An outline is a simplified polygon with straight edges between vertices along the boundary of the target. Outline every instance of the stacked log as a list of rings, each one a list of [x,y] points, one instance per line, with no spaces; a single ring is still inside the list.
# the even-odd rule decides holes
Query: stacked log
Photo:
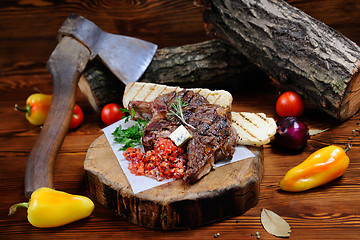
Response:
[[[340,33],[282,0],[256,0],[252,1],[244,0],[204,0],[199,3],[203,8],[203,16],[207,31],[214,36],[229,43],[249,60],[283,85],[297,92],[331,116],[341,120],[346,120],[358,111],[360,104],[360,97],[358,93],[359,85],[359,71],[360,47]]]
[[[159,49],[149,67],[139,81],[149,82],[186,87],[193,87],[232,81],[240,81],[254,73],[264,72],[284,87],[295,91],[317,107],[331,116],[341,121],[347,120],[357,112],[360,106],[359,83],[360,47],[342,34],[282,0],[257,0],[253,1],[241,0],[200,0],[195,3],[203,7],[203,16],[206,30],[210,36],[219,39],[200,43]],[[88,98],[97,113],[107,102],[121,102],[121,98],[124,87],[117,79],[105,66],[98,62],[88,66],[79,83],[80,88]]]
[[[174,47],[170,47],[158,49],[151,63],[139,81],[170,85],[174,85],[184,87],[195,87],[206,86],[227,81],[245,81],[251,79],[247,76],[265,75],[259,68],[252,64],[240,53],[235,48],[219,40],[210,40],[204,42]],[[79,82],[79,87],[89,101],[95,111],[99,112],[104,105],[110,102],[117,102],[121,104],[124,86],[110,70],[100,61],[92,61],[86,68]]]

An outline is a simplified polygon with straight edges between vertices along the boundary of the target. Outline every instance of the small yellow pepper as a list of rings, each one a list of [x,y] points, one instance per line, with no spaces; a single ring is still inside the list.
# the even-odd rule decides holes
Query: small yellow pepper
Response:
[[[9,215],[13,215],[18,207],[24,207],[28,208],[28,220],[33,226],[41,228],[58,227],[81,219],[89,216],[92,212],[94,208],[94,203],[88,198],[84,196],[68,194],[68,193],[45,187],[42,187],[33,192],[29,202],[15,204],[10,207]]]
[[[16,105],[15,104],[15,109],[21,111],[26,112],[26,119],[32,124],[37,126],[42,125],[45,121],[46,117],[47,117],[50,106],[51,105],[52,95],[49,95],[40,93],[36,93],[29,96],[26,101],[26,106],[25,108],[21,108]]]
[[[284,177],[279,184],[280,189],[287,191],[296,192],[303,191],[320,186],[329,182],[339,177],[344,174],[349,165],[349,158],[346,154],[346,151],[350,149],[349,147],[345,150],[340,147],[333,145],[320,149],[313,153],[303,162],[297,166],[288,171]]]

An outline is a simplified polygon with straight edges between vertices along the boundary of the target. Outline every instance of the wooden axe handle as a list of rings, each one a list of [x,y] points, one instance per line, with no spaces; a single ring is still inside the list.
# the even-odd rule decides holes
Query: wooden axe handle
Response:
[[[70,37],[63,37],[51,55],[47,65],[53,79],[53,95],[50,109],[43,127],[38,138],[29,155],[25,172],[25,197],[30,198],[32,192],[41,187],[47,187],[54,188],[54,183],[53,179],[55,160],[57,153],[61,146],[68,131],[72,116],[75,102],[77,85],[79,78],[89,59],[90,53],[86,47],[76,40]]]

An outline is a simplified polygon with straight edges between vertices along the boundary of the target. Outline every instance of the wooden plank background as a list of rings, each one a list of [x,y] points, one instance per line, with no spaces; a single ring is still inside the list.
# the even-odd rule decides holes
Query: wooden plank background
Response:
[[[174,46],[202,41],[208,38],[203,29],[201,9],[195,6],[191,0],[176,0],[172,1],[152,0],[126,0],[122,1],[110,0],[64,0],[60,1],[38,0],[2,0],[0,4],[0,55],[1,74],[12,75],[35,70],[44,72],[44,65],[57,43],[55,38],[58,28],[70,13],[77,13],[97,23],[103,30],[118,34],[133,36],[156,43],[159,47]],[[358,13],[360,9],[360,2],[343,0],[288,0],[290,4],[301,9],[307,13],[341,32],[355,42],[360,44],[360,24],[358,20]]]

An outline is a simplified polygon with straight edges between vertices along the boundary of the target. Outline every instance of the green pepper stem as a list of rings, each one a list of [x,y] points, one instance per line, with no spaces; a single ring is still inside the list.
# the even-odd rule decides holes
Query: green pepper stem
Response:
[[[27,113],[25,114],[29,117],[31,112],[31,108],[30,105],[26,105],[26,107],[24,108],[19,107],[16,103],[15,105],[15,110],[21,111]]]
[[[29,207],[29,203],[28,202],[24,202],[22,203],[18,203],[11,206],[9,210],[9,214],[7,215],[11,215],[15,214],[16,211],[18,207],[23,207],[27,208]]]
[[[348,144],[348,145],[344,151],[345,151],[345,153],[351,149],[352,145],[353,144]]]
[[[27,110],[28,109],[24,108],[19,107],[16,103],[15,105],[15,110],[22,111],[23,112],[27,112]]]

